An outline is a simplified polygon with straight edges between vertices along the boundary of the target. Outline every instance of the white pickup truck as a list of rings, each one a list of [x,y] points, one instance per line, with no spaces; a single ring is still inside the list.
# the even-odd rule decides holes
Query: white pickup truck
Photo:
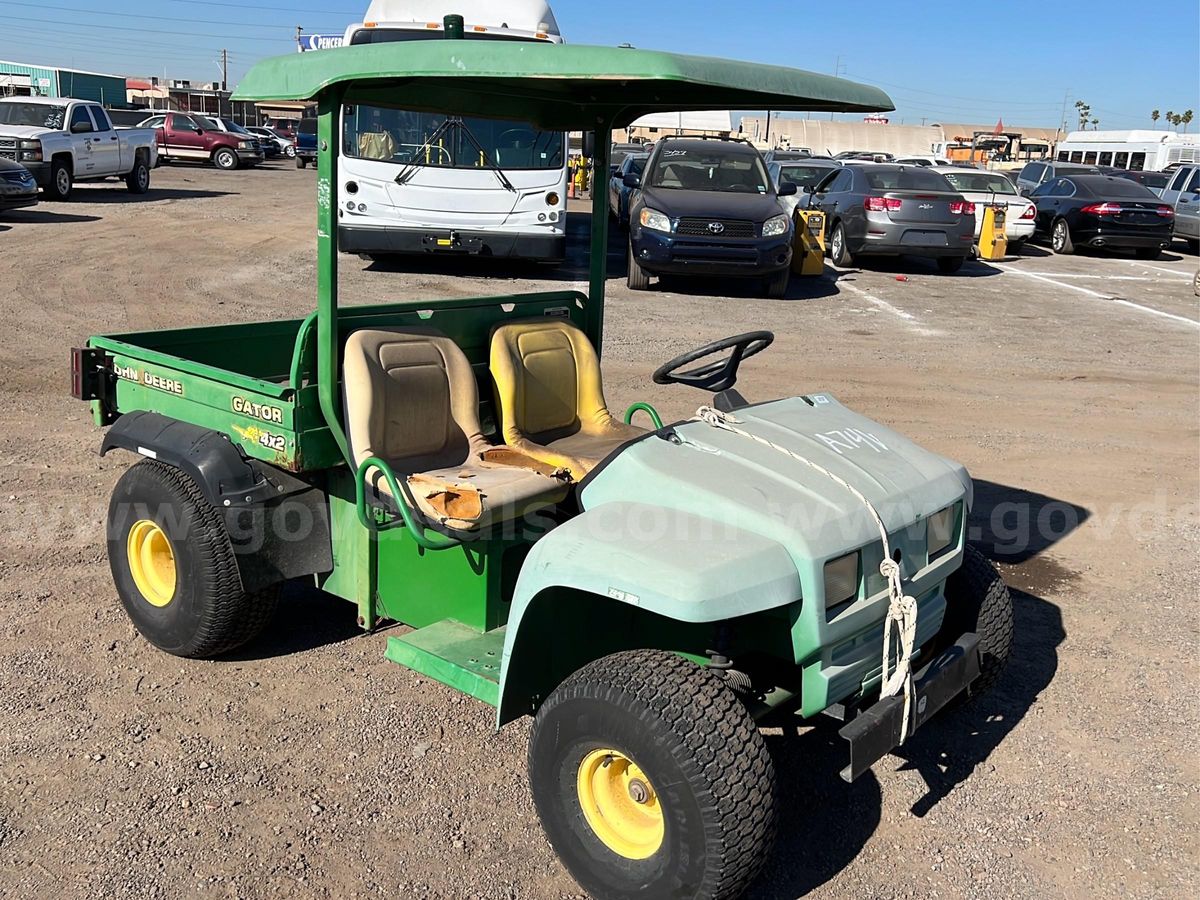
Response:
[[[0,158],[13,160],[28,168],[49,199],[61,201],[69,199],[75,183],[122,177],[131,193],[142,194],[149,190],[151,169],[156,166],[158,154],[155,131],[148,129],[115,129],[103,107],[95,102],[62,98],[14,97],[0,99]]]

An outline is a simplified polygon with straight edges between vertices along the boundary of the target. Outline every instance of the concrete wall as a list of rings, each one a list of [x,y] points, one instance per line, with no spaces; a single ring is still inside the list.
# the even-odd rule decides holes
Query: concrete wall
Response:
[[[868,124],[861,122],[832,121],[828,119],[784,118],[772,116],[769,137],[767,133],[765,117],[744,117],[741,121],[743,135],[765,146],[775,147],[785,135],[792,148],[807,147],[819,154],[834,154],[849,150],[887,152],[895,155],[930,154],[933,143],[942,140],[942,129],[934,126],[911,126]]]

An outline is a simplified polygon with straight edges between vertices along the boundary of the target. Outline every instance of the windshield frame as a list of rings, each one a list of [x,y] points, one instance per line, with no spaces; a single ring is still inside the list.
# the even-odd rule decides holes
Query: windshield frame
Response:
[[[0,103],[0,125],[9,125],[19,127],[43,128],[51,130],[65,130],[68,104],[21,103],[19,99],[15,102]],[[4,111],[22,109],[43,113],[37,121],[17,121],[5,116]],[[52,117],[52,111],[57,111],[57,118]]]

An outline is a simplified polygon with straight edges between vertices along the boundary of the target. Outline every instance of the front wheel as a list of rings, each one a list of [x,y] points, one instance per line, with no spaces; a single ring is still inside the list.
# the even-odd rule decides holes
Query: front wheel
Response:
[[[295,158],[296,154],[295,147],[292,145],[288,145],[284,151],[286,157],[290,159]]]
[[[967,545],[962,566],[948,579],[945,591],[946,611],[941,630],[939,644],[943,648],[952,644],[964,633],[975,633],[979,636],[980,675],[970,687],[968,696],[973,698],[987,693],[999,678],[1011,655],[1014,627],[1012,599],[1008,588],[994,565],[975,548]]]
[[[296,158],[296,165],[297,169],[305,169],[307,165],[307,161],[304,157],[298,156]]]
[[[650,275],[638,262],[633,249],[632,241],[630,241],[628,249],[628,264],[627,285],[630,290],[637,291],[647,291],[650,286]]]
[[[45,189],[48,199],[55,201],[64,202],[70,199],[73,189],[73,175],[70,165],[63,160],[53,160],[51,168],[51,174],[49,183]]]
[[[156,461],[142,461],[127,471],[120,479],[111,498],[107,524],[107,549],[114,582],[127,614],[144,637],[164,651],[184,658],[211,658],[233,650],[256,636],[273,614],[279,595],[278,585],[256,594],[244,592],[235,553],[223,519],[192,479],[175,468]]]
[[[228,171],[238,168],[239,163],[237,155],[231,150],[227,148],[221,148],[216,151],[213,156],[214,165],[219,169]]]
[[[616,654],[587,665],[552,692],[535,718],[529,749],[529,777],[538,813],[551,844],[578,883],[596,900],[673,897],[695,900],[731,900],[741,896],[760,869],[775,837],[775,770],[763,738],[742,703],[716,674],[668,652],[644,650]]]
[[[144,194],[148,192],[150,185],[150,168],[142,157],[138,157],[135,162],[133,168],[127,175],[125,181],[128,190],[134,194]]]
[[[790,277],[791,273],[790,268],[781,271],[765,279],[764,286],[764,291],[767,297],[771,299],[785,299],[790,282]]]
[[[1065,219],[1060,218],[1055,221],[1052,227],[1051,238],[1052,249],[1056,254],[1069,255],[1074,253],[1074,246],[1069,226]]]
[[[854,262],[853,256],[849,250],[847,243],[847,238],[843,224],[839,222],[834,226],[830,239],[830,257],[834,265],[843,268],[853,267]]]

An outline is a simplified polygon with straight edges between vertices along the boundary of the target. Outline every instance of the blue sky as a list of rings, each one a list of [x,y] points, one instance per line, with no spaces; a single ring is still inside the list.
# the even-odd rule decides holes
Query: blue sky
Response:
[[[1103,128],[1150,128],[1149,110],[1200,110],[1200,4],[1195,0],[1161,0],[1148,8],[1104,0],[1081,2],[938,3],[829,0],[825,3],[610,0],[601,3],[561,0],[553,5],[568,41],[611,45],[627,42],[639,47],[728,56],[839,74],[886,88],[899,108],[892,121],[1003,121],[1012,125],[1058,125],[1066,99],[1069,118],[1076,98],[1090,103]],[[221,48],[229,50],[231,81],[235,82],[257,58],[292,51],[296,25],[311,33],[333,33],[362,18],[368,0],[157,0],[153,3],[128,0],[4,0],[0,5],[0,58],[133,75],[156,74],[205,81],[218,79]]]

